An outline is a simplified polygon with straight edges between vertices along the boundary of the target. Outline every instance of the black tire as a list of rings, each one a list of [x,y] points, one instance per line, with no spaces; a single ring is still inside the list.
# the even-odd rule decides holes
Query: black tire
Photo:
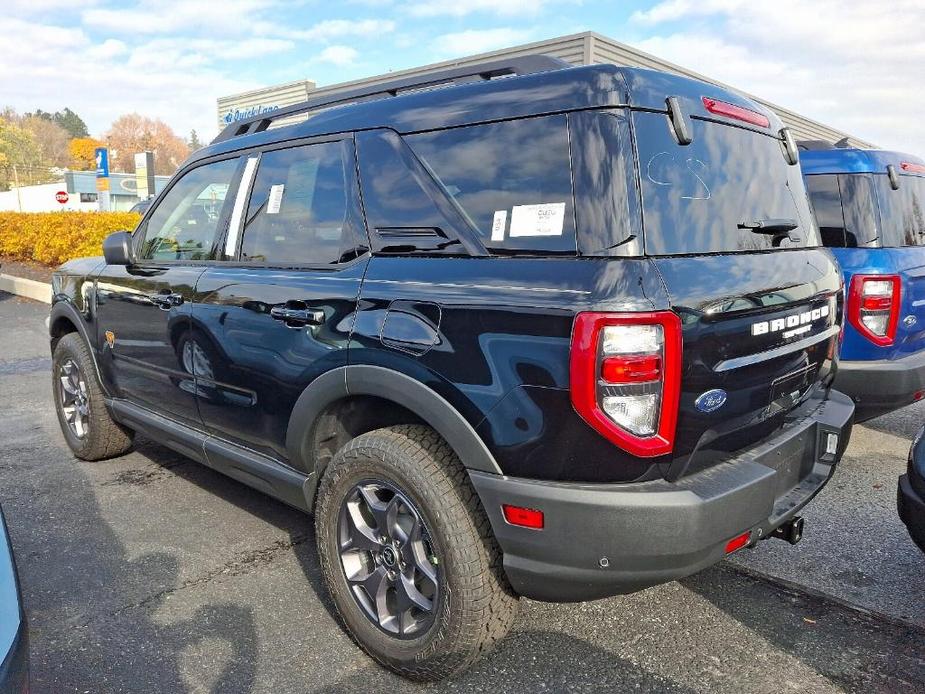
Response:
[[[53,355],[52,372],[53,395],[58,418],[65,440],[77,458],[88,461],[95,461],[122,455],[132,447],[133,432],[115,422],[107,409],[89,348],[78,333],[69,333],[61,338],[55,347]],[[70,363],[76,365],[79,375],[86,428],[82,436],[73,429],[65,410],[65,395],[61,386],[62,370]]]
[[[489,521],[458,457],[441,437],[429,427],[418,425],[398,425],[363,434],[350,442],[332,459],[321,480],[315,514],[316,535],[322,571],[338,612],[349,634],[376,661],[400,675],[419,681],[439,680],[462,671],[508,632],[517,614],[518,600],[502,571],[500,550],[493,536]],[[353,489],[369,480],[380,481],[397,490],[413,504],[427,530],[442,587],[434,600],[433,621],[422,634],[403,638],[386,633],[361,608],[350,589],[341,560],[338,538],[340,513]]]

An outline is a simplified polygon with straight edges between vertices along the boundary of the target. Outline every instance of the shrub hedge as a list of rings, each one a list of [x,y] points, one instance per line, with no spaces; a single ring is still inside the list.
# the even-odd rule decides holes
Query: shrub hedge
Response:
[[[140,220],[139,214],[127,212],[60,212],[36,213],[0,212],[0,256],[6,256],[18,260],[31,260],[51,266],[56,266],[70,259],[86,256],[97,256],[102,254],[101,244],[104,238],[114,231],[134,229]]]

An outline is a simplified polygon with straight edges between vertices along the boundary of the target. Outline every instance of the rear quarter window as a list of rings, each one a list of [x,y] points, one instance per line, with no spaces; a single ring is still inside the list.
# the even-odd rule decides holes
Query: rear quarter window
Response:
[[[906,175],[899,176],[900,185],[898,190],[893,190],[889,182],[888,175],[874,175],[879,195],[882,238],[884,246],[897,247],[925,245],[925,177]]]
[[[799,167],[786,164],[780,143],[774,138],[742,128],[691,119],[693,143],[680,147],[671,135],[665,114],[636,112],[633,116],[639,154],[639,174],[643,205],[646,253],[656,255],[758,251],[776,248],[819,246],[820,239],[809,206]],[[798,241],[790,241],[786,235],[760,234],[738,226],[771,219],[792,221],[796,225],[791,233]]]
[[[577,251],[567,122],[564,114],[407,135],[404,139],[479,234],[485,247],[495,253],[553,253],[574,255]]]

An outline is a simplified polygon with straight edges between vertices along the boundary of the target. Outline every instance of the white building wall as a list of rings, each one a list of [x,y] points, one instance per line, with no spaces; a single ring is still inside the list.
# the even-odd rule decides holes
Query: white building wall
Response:
[[[69,194],[69,202],[62,204],[56,201],[55,196],[57,192],[66,190],[65,182],[59,182],[16,188],[9,191],[0,192],[0,211],[47,212],[67,210],[72,211],[96,211],[98,207],[98,202],[81,203],[79,193]]]

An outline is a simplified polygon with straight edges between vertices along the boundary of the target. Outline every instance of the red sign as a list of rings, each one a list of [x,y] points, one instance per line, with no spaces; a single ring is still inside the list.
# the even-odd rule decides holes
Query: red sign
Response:
[[[69,194],[65,191],[59,191],[55,194],[55,198],[59,203],[63,204],[67,203],[69,199]]]

